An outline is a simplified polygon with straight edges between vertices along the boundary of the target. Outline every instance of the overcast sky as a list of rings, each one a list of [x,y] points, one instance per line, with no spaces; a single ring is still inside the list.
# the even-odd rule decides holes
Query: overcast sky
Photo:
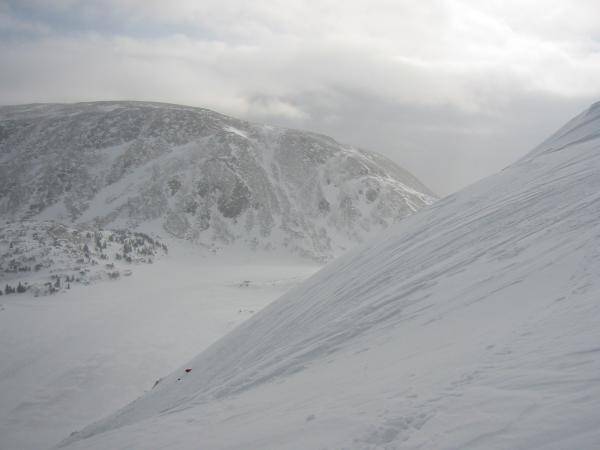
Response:
[[[323,132],[344,142],[383,153],[414,173],[438,194],[447,194],[500,169],[529,150],[580,110],[600,99],[600,1],[369,0],[298,0],[0,0],[0,104],[126,99],[161,101],[205,107],[250,120]]]

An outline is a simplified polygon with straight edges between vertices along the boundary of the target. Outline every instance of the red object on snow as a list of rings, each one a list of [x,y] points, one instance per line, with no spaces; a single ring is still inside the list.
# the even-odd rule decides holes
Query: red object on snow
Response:
[[[188,373],[192,371],[192,369],[190,368],[188,368],[184,370],[186,371],[184,372]]]

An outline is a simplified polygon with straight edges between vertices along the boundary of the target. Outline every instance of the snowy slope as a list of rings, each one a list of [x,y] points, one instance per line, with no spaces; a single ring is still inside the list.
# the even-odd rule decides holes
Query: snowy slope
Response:
[[[131,276],[134,267],[139,264],[150,264],[168,252],[168,247],[157,239],[138,232],[102,230],[78,227],[69,227],[50,221],[21,221],[14,223],[0,224],[0,296],[2,288],[7,293],[6,287],[24,286],[22,293],[27,290],[36,296],[66,291],[74,284],[88,284],[102,280],[117,280],[124,276]]]
[[[139,448],[216,449],[396,449],[596,449],[600,444],[600,214],[600,104],[596,104],[519,162],[405,220],[385,236],[338,259],[250,319],[159,384],[155,389],[115,414],[69,438],[64,444],[69,449]]]
[[[231,247],[246,249],[280,250],[325,261],[434,201],[434,197],[415,177],[380,155],[343,145],[326,136],[302,131],[283,129],[249,123],[200,108],[146,102],[98,102],[92,103],[8,106],[0,108],[0,217],[7,220],[52,220],[67,224],[91,224],[106,229],[134,229],[170,235],[196,243],[212,252]]]

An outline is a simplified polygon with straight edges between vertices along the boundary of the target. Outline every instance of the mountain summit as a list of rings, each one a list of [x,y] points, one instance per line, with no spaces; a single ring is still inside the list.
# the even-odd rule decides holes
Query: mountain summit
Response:
[[[166,104],[137,102],[99,102],[91,103],[8,106],[0,108],[0,215],[7,220],[52,220],[67,224],[166,232],[174,237],[192,241],[213,251],[234,246],[253,249],[281,250],[316,259],[328,259],[434,201],[434,195],[412,175],[380,155],[343,145],[328,137],[308,132],[258,125],[228,117],[206,109]]]
[[[595,449],[600,441],[600,327],[600,115],[596,104],[516,164],[410,217],[377,240],[348,253],[263,310],[160,383],[146,395],[105,420],[83,430],[64,443],[70,449],[134,448],[289,449],[303,448],[402,449]]]

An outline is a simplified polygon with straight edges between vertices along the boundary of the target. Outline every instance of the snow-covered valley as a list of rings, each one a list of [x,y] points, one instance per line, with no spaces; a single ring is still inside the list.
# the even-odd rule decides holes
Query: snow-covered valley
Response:
[[[600,326],[600,104],[595,104],[518,162],[500,172],[413,215],[376,240],[342,256],[256,314],[160,382],[155,388],[119,411],[67,438],[61,445],[71,450],[116,448],[227,449],[597,449],[600,444]]]
[[[96,102],[72,104],[0,106],[0,298],[0,449],[43,449],[59,443],[65,436],[127,404],[152,387],[155,382],[309,276],[330,259],[436,200],[432,193],[412,175],[380,155],[338,143],[328,136],[246,122],[201,108],[146,102]]]
[[[70,290],[53,296],[35,297],[32,292],[0,297],[0,449],[36,450],[51,447],[72,432],[106,415],[151,389],[158,378],[167,374],[319,268],[314,263],[292,258],[262,259],[257,263],[256,255],[198,258],[194,251],[175,243],[170,244],[170,254],[151,265],[135,266],[132,275],[117,281],[99,281],[87,286],[74,284]]]
[[[75,283],[58,295],[35,298],[33,290],[0,297],[0,382],[0,449],[66,448],[70,450],[138,449],[354,449],[358,450],[457,449],[596,449],[600,443],[600,327],[600,104],[595,104],[521,159],[499,173],[424,208],[363,245],[337,258],[325,267],[283,245],[251,248],[243,238],[199,258],[197,242],[171,236],[166,241],[169,251],[156,255],[151,264],[133,264],[130,276],[115,278],[97,276],[93,284]],[[21,230],[10,225],[3,234],[3,254],[15,260],[4,276],[23,277],[20,266],[50,258],[61,263],[41,267],[51,275],[66,269],[88,244],[90,274],[104,253],[110,259],[139,237],[142,259],[153,242],[158,252],[163,246],[133,233],[84,231],[95,224],[47,225],[37,217]],[[163,230],[158,222],[144,222],[142,226]],[[49,254],[45,242],[54,243]]]
[[[564,1],[519,0],[321,1],[0,0],[0,450],[600,450],[600,0]]]

